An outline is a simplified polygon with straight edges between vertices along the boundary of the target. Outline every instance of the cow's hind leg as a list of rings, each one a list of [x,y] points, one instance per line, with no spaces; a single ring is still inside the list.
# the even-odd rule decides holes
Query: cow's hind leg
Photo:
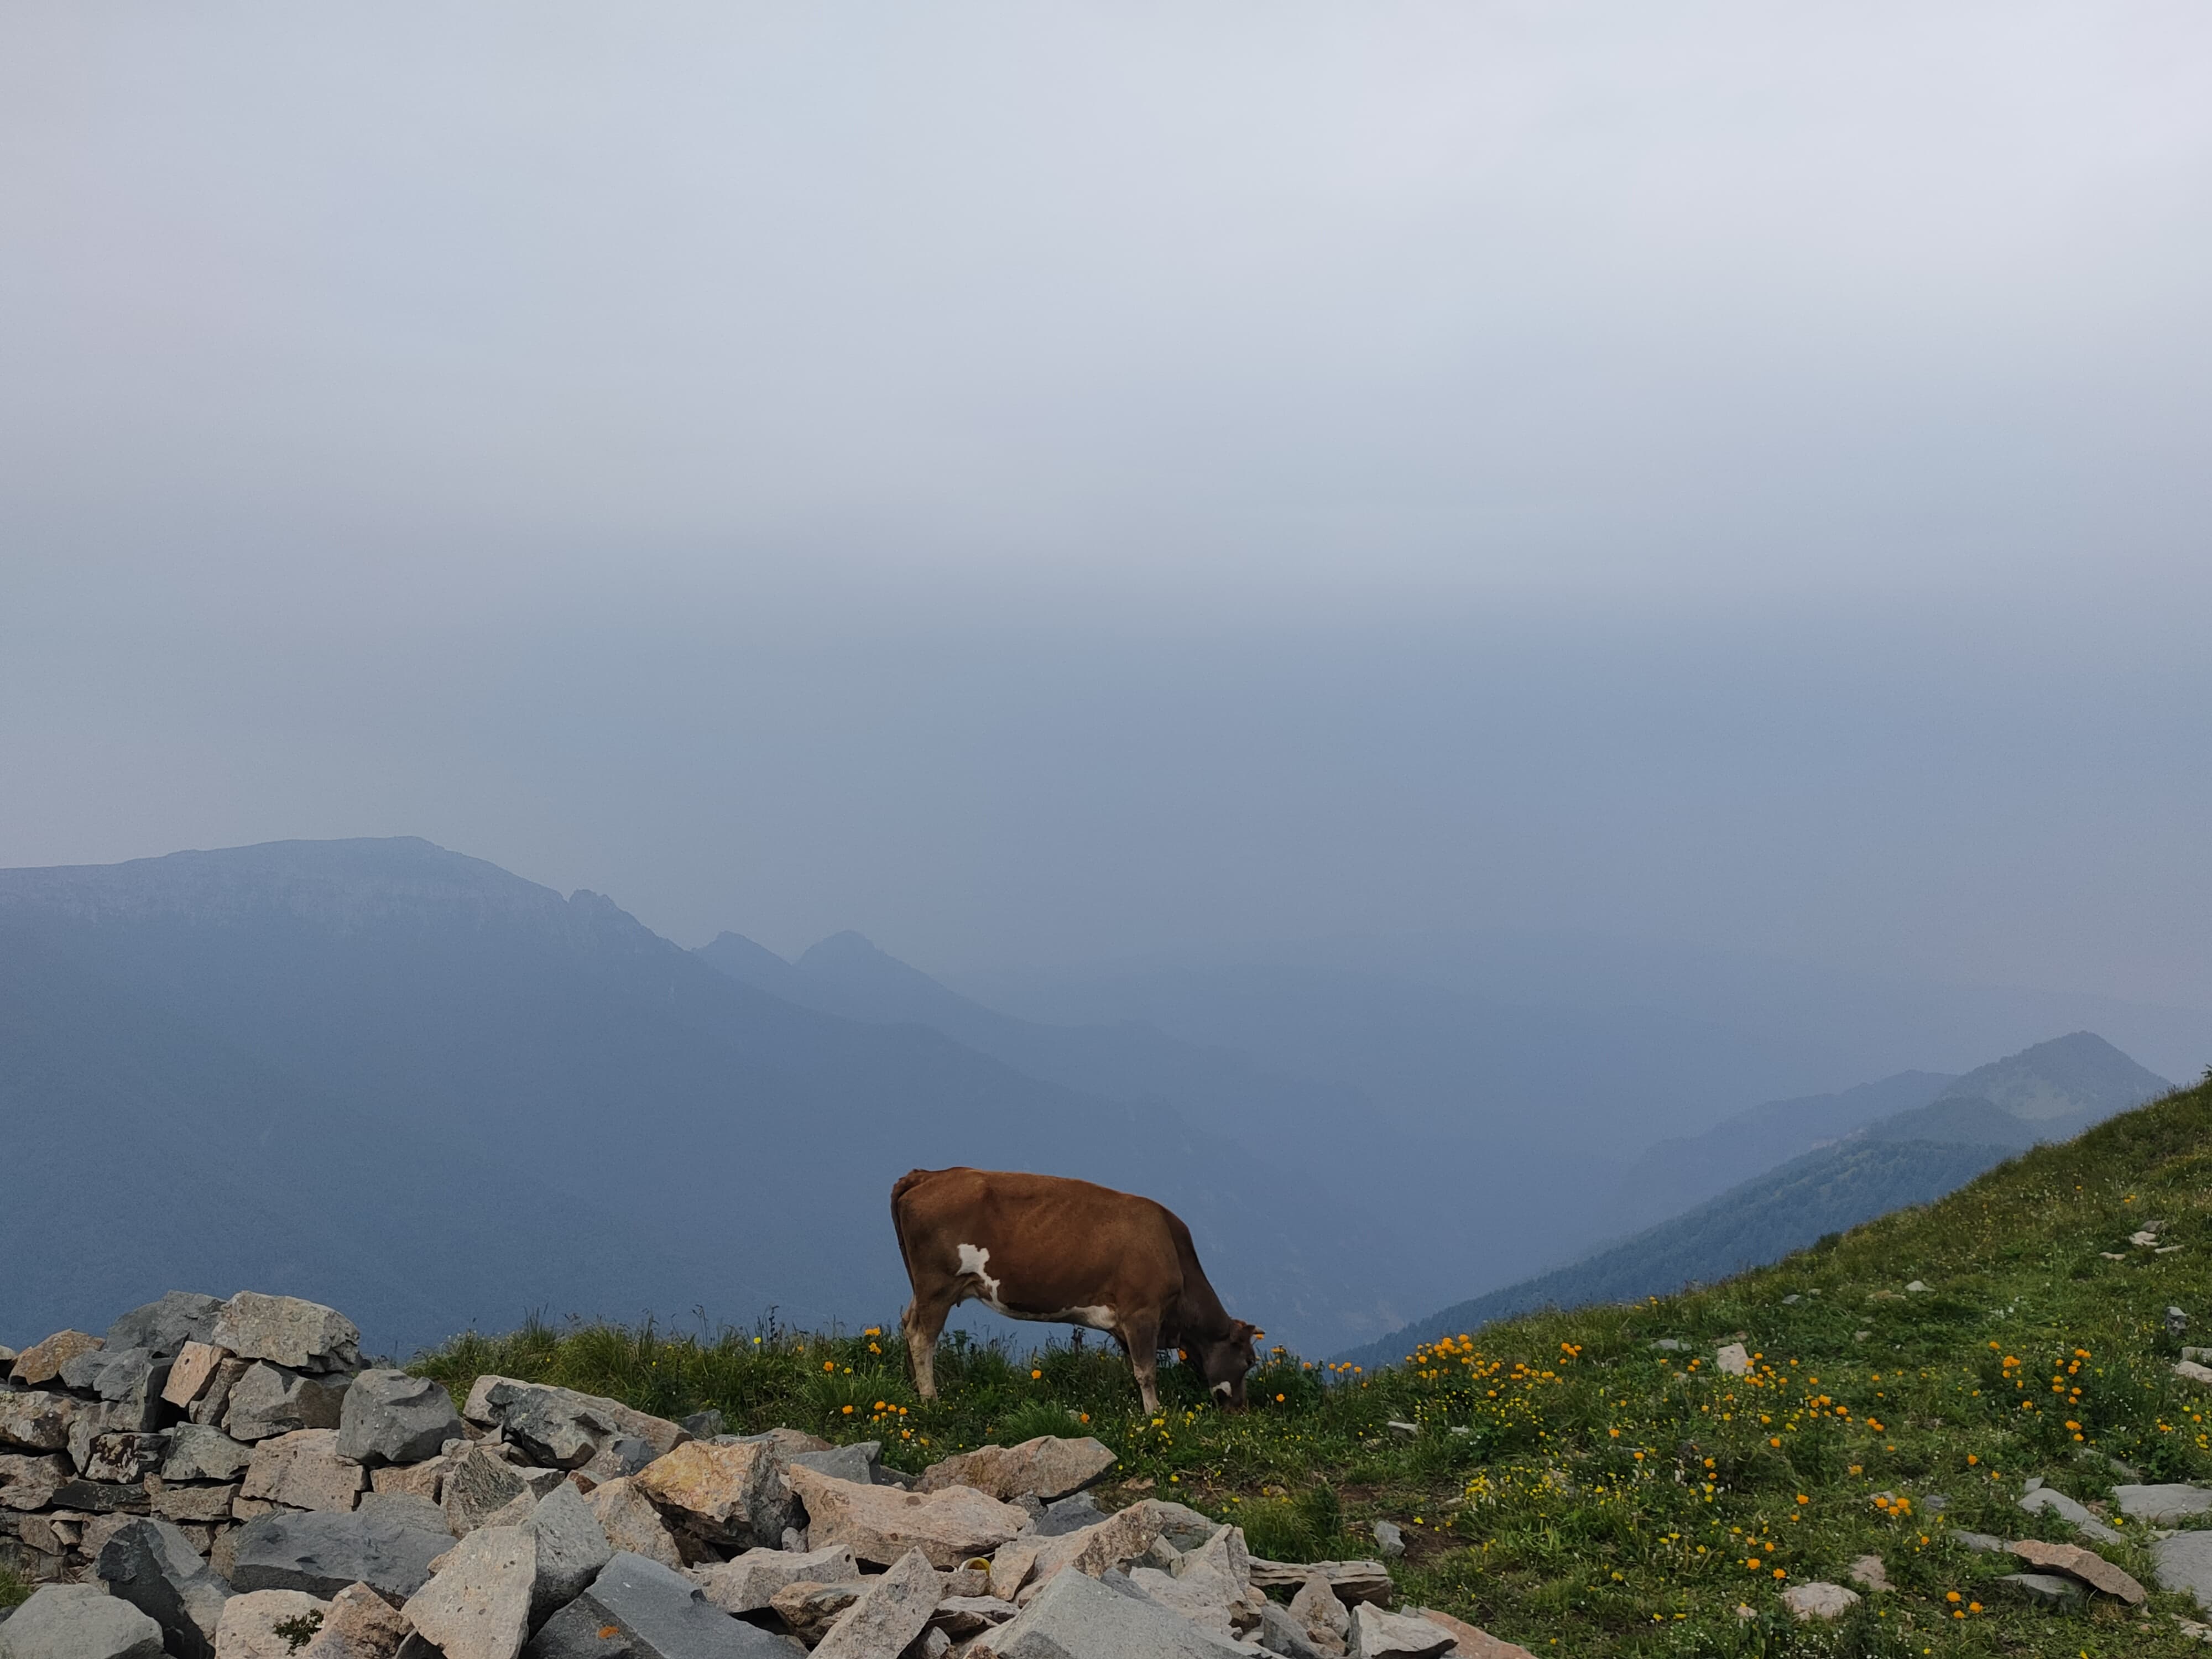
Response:
[[[901,1316],[902,1330],[908,1347],[918,1396],[925,1401],[937,1398],[933,1367],[936,1346],[946,1319],[957,1297],[947,1293],[926,1297],[919,1292]]]
[[[1114,1333],[1127,1354],[1146,1413],[1152,1413],[1159,1409],[1157,1380],[1158,1320],[1139,1317],[1124,1322]]]

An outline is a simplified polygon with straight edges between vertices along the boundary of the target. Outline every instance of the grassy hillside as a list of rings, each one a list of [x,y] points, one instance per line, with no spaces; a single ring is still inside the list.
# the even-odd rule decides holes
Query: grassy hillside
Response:
[[[1094,1433],[1122,1454],[1109,1503],[1153,1490],[1242,1522],[1257,1552],[1283,1559],[1371,1553],[1367,1521],[1400,1521],[1410,1540],[1401,1589],[1542,1652],[1566,1655],[2048,1655],[2048,1659],[2201,1653],[2173,1622],[2189,1601],[2158,1594],[2142,1615],[2104,1601],[2073,1613],[2037,1611],[1995,1583],[2016,1563],[1957,1547],[1946,1524],[2013,1537],[2067,1537],[2063,1525],[2014,1506],[2028,1474],[2096,1503],[2113,1476],[2096,1455],[2126,1460],[2154,1480],[2212,1478],[2204,1401],[2166,1366],[2212,1326],[2212,1090],[2201,1085],[2006,1164],[1933,1206],[1901,1212],[1711,1290],[1636,1305],[1536,1316],[1420,1350],[1378,1375],[1335,1374],[1277,1351],[1252,1389],[1260,1408],[1234,1419],[1206,1408],[1176,1366],[1167,1410],[1144,1419],[1122,1366],[1097,1348],[1051,1347],[1022,1361],[993,1349],[946,1349],[945,1399],[920,1405],[895,1342],[877,1331],[827,1339],[769,1329],[702,1339],[601,1328],[464,1340],[419,1364],[460,1393],[484,1369],[568,1382],[669,1414],[713,1405],[745,1430],[786,1422],[843,1440],[877,1437],[907,1469],[973,1444],[1058,1431]],[[1776,1601],[1785,1583],[1835,1579],[1869,1552],[1885,1560],[1893,1589],[1834,1629],[1790,1626]],[[1714,1372],[1713,1347],[1740,1337],[1759,1359],[1752,1379]],[[2150,1584],[2148,1554],[2131,1539],[2105,1553]],[[2174,1255],[2127,1243],[2153,1220]],[[2185,1339],[2165,1329],[2167,1304],[2193,1314]]]
[[[2108,1601],[2061,1613],[2030,1607],[1995,1582],[2017,1564],[1957,1546],[1948,1527],[2063,1540],[2063,1525],[2014,1506],[2029,1475],[2092,1502],[2105,1498],[2115,1457],[2157,1479],[2212,1479],[2205,1402],[2168,1369],[2181,1341],[2163,1323],[2169,1304],[2190,1311],[2199,1341],[2212,1322],[2212,1088],[2202,1086],[2108,1121],[2072,1143],[2035,1149],[1930,1207],[1892,1215],[1770,1267],[1685,1297],[1530,1317],[1422,1349],[1379,1374],[1335,1376],[1279,1351],[1254,1385],[1259,1408],[1239,1418],[1207,1410],[1180,1374],[1160,1416],[1140,1416],[1124,1370],[1097,1348],[1050,1347],[1030,1362],[988,1350],[947,1351],[945,1399],[925,1407],[913,1398],[896,1345],[877,1333],[825,1339],[767,1330],[700,1340],[602,1328],[460,1341],[421,1364],[459,1392],[483,1369],[560,1381],[667,1413],[714,1405],[744,1428],[787,1422],[842,1439],[876,1437],[908,1469],[966,1445],[1081,1425],[1122,1454],[1109,1502],[1159,1491],[1243,1524],[1259,1553],[1284,1557],[1370,1553],[1366,1522],[1386,1516],[1406,1527],[1405,1595],[1456,1613],[1544,1654],[1598,1656],[2185,1656],[2203,1651],[2176,1624],[2194,1605],[2161,1594],[2140,1614]],[[1779,1612],[1781,1588],[1814,1578],[1844,1582],[1855,1558],[1880,1554],[1894,1586],[1838,1627],[1795,1627]],[[1717,1374],[1714,1347],[1740,1338],[1759,1359],[1749,1379]],[[2149,1584],[2148,1553],[2132,1538],[2104,1553]],[[2127,1242],[2154,1221],[2168,1255]]]

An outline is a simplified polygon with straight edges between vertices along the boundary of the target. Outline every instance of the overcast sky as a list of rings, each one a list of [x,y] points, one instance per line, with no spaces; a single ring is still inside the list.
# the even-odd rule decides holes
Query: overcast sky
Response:
[[[1608,931],[1943,976],[2212,1004],[2212,13],[2201,5],[664,5],[95,6],[18,0],[0,21],[0,865],[91,861],[289,836],[417,833],[562,887],[595,887],[687,945],[729,926],[788,951],[848,926],[927,966],[955,969],[1350,931],[1502,927]]]

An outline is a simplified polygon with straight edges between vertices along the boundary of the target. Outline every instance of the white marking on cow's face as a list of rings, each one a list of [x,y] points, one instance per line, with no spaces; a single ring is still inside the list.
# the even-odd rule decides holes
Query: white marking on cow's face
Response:
[[[1231,1384],[1226,1381],[1212,1384],[1212,1391],[1214,1395],[1224,1400],[1228,1398],[1231,1392]]]

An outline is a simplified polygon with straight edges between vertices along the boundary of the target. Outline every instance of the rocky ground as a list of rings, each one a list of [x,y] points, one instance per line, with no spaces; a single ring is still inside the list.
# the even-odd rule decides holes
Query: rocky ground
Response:
[[[839,1444],[794,1428],[727,1435],[715,1410],[676,1422],[580,1391],[489,1374],[475,1376],[460,1407],[441,1382],[362,1361],[356,1328],[336,1310],[294,1297],[174,1294],[123,1316],[102,1337],[68,1330],[12,1356],[0,1406],[0,1559],[36,1590],[0,1618],[0,1659],[743,1659],[813,1652],[828,1659],[1110,1659],[1114,1656],[1523,1656],[1444,1614],[1399,1605],[1381,1560],[1285,1564],[1254,1559],[1241,1529],[1180,1504],[1145,1497],[1109,1514],[1085,1491],[1117,1467],[1117,1455],[1094,1438],[1047,1436],[963,1451],[906,1474],[885,1465],[876,1441]]]

